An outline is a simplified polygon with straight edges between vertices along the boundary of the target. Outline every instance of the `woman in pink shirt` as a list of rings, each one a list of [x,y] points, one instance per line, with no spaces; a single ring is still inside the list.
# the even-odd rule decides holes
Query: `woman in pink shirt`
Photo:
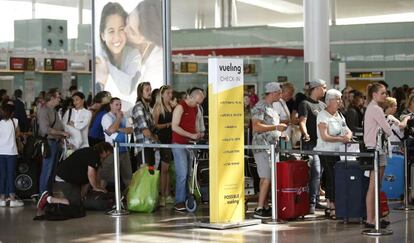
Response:
[[[368,86],[368,92],[367,97],[368,105],[365,113],[364,120],[364,140],[365,146],[369,149],[375,149],[377,141],[376,140],[377,136],[378,128],[382,128],[382,129],[389,137],[392,133],[391,128],[387,121],[383,110],[380,106],[380,104],[384,103],[387,97],[387,93],[385,87],[381,84],[377,83],[373,83]],[[366,197],[367,218],[365,226],[368,228],[375,228],[375,203],[375,192],[374,171],[370,171],[370,179],[368,191]],[[379,155],[380,165],[380,177],[379,181],[381,181],[384,173],[384,169],[387,161],[385,153],[386,152],[380,151]],[[386,228],[390,222],[383,220],[381,223],[381,228]]]

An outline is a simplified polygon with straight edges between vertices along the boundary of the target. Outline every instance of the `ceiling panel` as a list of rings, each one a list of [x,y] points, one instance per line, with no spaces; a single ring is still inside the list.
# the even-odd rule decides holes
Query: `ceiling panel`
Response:
[[[380,15],[386,15],[400,13],[414,12],[414,0],[336,0],[337,14],[337,18],[349,18]],[[181,29],[194,28],[197,15],[203,23],[205,27],[214,27],[214,6],[215,0],[171,0],[172,10],[172,25]],[[302,14],[286,14],[243,3],[236,1],[238,21],[238,25],[243,26],[261,25],[291,22],[302,22]],[[37,3],[41,3],[74,7],[78,7],[79,0],[36,0]],[[302,6],[304,0],[282,0],[288,2]],[[91,0],[83,0],[84,9],[91,9]],[[278,0],[260,0],[263,1],[272,1],[277,3]],[[33,2],[30,0],[14,0],[18,1]]]

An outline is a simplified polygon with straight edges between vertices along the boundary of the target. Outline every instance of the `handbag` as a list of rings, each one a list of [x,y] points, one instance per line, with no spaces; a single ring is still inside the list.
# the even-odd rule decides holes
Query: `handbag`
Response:
[[[389,212],[388,199],[385,192],[381,191],[380,194],[380,217],[382,218],[388,216],[390,211]]]
[[[43,158],[49,158],[51,154],[50,147],[50,145],[49,145],[47,137],[46,136],[41,138],[41,153]]]
[[[358,160],[360,167],[363,170],[373,170],[374,168],[375,156],[371,157],[363,157],[359,156],[357,160]],[[376,151],[376,149],[367,149],[362,143],[361,145],[361,149],[360,147],[361,153],[371,153],[375,155]]]
[[[15,141],[17,149],[19,155],[22,155],[24,150],[24,146],[21,140],[19,139],[21,138],[18,138],[16,133],[16,129],[13,119],[11,121],[13,125],[15,136]]]
[[[41,153],[43,158],[49,158],[51,154],[51,151],[49,143],[48,144],[47,134],[43,137],[41,137]],[[55,112],[55,118],[51,126],[49,127],[53,128],[56,122],[57,118]]]

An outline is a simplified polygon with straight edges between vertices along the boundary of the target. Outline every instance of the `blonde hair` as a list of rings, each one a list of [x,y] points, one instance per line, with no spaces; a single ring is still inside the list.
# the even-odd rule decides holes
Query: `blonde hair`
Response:
[[[159,109],[161,115],[162,114],[165,118],[165,109],[163,97],[162,97],[165,92],[166,91],[171,89],[173,88],[169,85],[164,85],[160,87],[159,92],[156,98],[156,101],[154,105],[154,112],[157,109]]]
[[[397,105],[397,100],[395,98],[391,97],[387,97],[385,100],[384,105],[383,103],[383,107],[384,111],[389,108],[393,106],[393,105]]]
[[[289,82],[284,82],[286,83],[282,83],[281,86],[283,92],[285,92],[289,90],[295,91],[294,85],[293,84]]]
[[[408,98],[406,104],[406,105],[407,110],[410,106],[414,98],[414,94],[411,94]]]

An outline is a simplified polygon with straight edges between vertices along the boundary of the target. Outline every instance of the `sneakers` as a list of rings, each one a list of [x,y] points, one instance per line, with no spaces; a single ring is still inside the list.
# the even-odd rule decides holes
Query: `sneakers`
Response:
[[[48,191],[44,191],[39,199],[37,204],[37,208],[41,210],[45,210],[44,209],[48,202],[47,203],[47,198],[49,195]]]
[[[24,206],[24,202],[20,200],[19,200],[15,199],[17,200],[10,200],[10,207],[20,207]]]
[[[14,199],[16,200],[13,200],[7,199],[7,201],[6,200],[0,200],[0,207],[5,207],[7,206],[7,202],[8,200],[9,201],[9,206],[12,207],[20,207],[24,206],[24,202],[20,200]]]
[[[310,205],[309,214],[315,214],[315,205],[313,204]]]
[[[269,209],[271,208],[267,209],[260,208],[258,209],[256,208],[254,212],[253,218],[254,216],[254,218],[263,219],[270,219],[271,217],[271,211]]]
[[[159,202],[159,206],[161,207],[165,207],[166,205],[166,198],[164,197],[160,197]]]
[[[167,196],[165,200],[166,202],[166,204],[174,204],[175,202],[174,198],[170,196]]]
[[[178,203],[177,205],[176,203],[174,209],[177,211],[184,212],[182,211],[186,211],[185,203]]]

